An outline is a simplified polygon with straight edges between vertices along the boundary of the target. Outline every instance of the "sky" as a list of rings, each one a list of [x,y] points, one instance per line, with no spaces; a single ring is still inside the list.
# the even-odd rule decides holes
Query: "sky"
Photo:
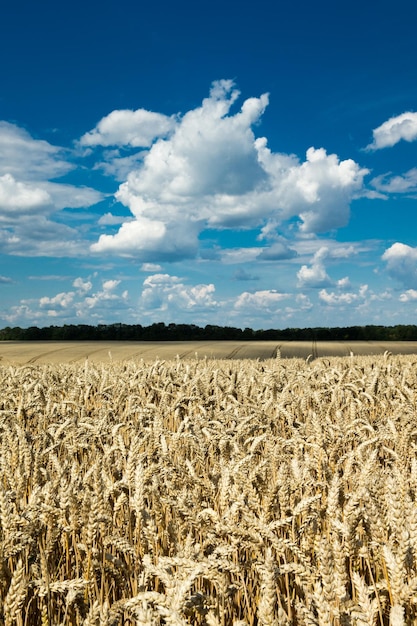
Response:
[[[0,31],[0,327],[117,323],[148,325],[157,322],[261,328],[417,324],[417,53],[415,0],[399,0],[395,3],[259,0],[255,3],[212,0],[209,4],[186,1],[95,0],[63,2],[16,0],[1,7]]]

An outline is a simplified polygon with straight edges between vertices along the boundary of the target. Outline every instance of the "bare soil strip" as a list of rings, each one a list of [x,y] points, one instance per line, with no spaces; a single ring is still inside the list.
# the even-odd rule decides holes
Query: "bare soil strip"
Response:
[[[92,362],[101,362],[135,360],[154,361],[158,359],[169,360],[177,358],[184,359],[212,359],[247,359],[294,358],[313,359],[322,357],[360,355],[373,355],[382,354],[387,351],[396,354],[417,354],[417,342],[408,341],[400,342],[373,342],[359,341],[355,342],[325,341],[295,341],[291,342],[261,341],[246,342],[242,341],[219,341],[197,342],[192,341],[164,342],[121,342],[109,341],[55,342],[51,341],[35,342],[0,341],[0,361],[2,365],[13,364],[26,365],[48,363],[71,363],[88,359]]]

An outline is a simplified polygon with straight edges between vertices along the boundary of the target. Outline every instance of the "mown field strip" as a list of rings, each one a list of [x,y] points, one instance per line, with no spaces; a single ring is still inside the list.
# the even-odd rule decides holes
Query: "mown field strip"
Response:
[[[0,343],[0,363],[6,364],[63,363],[81,362],[88,358],[92,362],[104,362],[132,360],[143,360],[150,362],[156,359],[192,358],[237,359],[258,359],[263,360],[279,356],[283,358],[301,358],[306,359],[310,354],[312,358],[322,357],[358,355],[382,355],[386,351],[396,354],[417,354],[417,342],[408,341],[400,342],[385,342],[295,341],[291,342],[259,341],[248,342],[242,341],[201,341],[155,342],[77,341],[65,342],[43,341],[25,342],[5,341]]]

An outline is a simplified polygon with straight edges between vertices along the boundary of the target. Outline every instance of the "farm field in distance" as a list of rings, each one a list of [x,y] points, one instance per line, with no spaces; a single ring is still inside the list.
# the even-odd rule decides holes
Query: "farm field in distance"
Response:
[[[286,342],[266,341],[171,341],[152,342],[140,341],[0,341],[0,364],[63,363],[81,362],[87,358],[92,362],[102,362],[136,360],[153,361],[157,359],[167,360],[176,358],[241,359],[255,359],[263,360],[280,356],[284,358],[299,358],[306,359],[310,354],[313,358],[322,357],[358,355],[381,355],[387,351],[393,354],[417,354],[417,342],[409,341],[378,342],[374,341],[352,341],[348,342],[334,341],[290,341]]]

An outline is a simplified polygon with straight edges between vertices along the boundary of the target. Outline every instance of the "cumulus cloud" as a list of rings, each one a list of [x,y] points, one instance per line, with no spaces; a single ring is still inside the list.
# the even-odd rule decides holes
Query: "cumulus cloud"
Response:
[[[7,314],[3,315],[3,319],[9,323],[26,325],[27,323],[41,325],[47,325],[51,323],[50,317],[62,323],[74,323],[74,319],[81,323],[108,323],[120,318],[121,312],[125,315],[131,314],[128,291],[119,289],[121,281],[113,279],[103,280],[100,286],[94,287],[92,279],[79,277],[73,281],[72,285],[75,289],[61,292],[51,295],[46,295],[36,299],[22,299],[18,305],[11,308]]]
[[[22,183],[16,180],[13,175],[8,173],[0,176],[0,221],[1,219],[1,213],[14,213],[20,215],[24,212],[30,212],[51,204],[51,197],[45,190],[33,184]]]
[[[73,281],[73,285],[81,294],[89,292],[92,288],[92,282],[89,280],[83,280],[80,276]]]
[[[196,255],[197,249],[197,231],[196,226],[179,223],[170,224],[170,229],[163,220],[151,219],[139,216],[133,221],[124,222],[118,232],[114,235],[101,235],[99,241],[91,245],[92,252],[116,254],[123,256],[138,256],[149,262],[165,260],[172,260],[189,258]]]
[[[83,146],[113,146],[150,147],[156,138],[166,136],[175,128],[175,118],[142,109],[136,110],[116,110],[101,119],[95,128],[82,136],[79,143]]]
[[[401,302],[405,302],[416,301],[417,299],[417,290],[413,289],[408,289],[408,290],[400,295],[399,299]]]
[[[333,306],[342,306],[363,301],[366,298],[368,290],[368,285],[362,285],[357,293],[353,292],[344,292],[340,293],[334,292],[329,292],[325,289],[322,289],[319,293],[319,297],[321,301],[328,305]]]
[[[400,115],[392,117],[373,130],[373,142],[366,147],[366,150],[376,150],[387,147],[391,147],[403,140],[411,142],[417,139],[417,112],[406,112]]]
[[[298,283],[299,287],[306,287],[317,288],[331,285],[332,282],[324,266],[324,261],[329,254],[329,251],[327,247],[322,247],[315,253],[310,266],[303,265],[297,273]]]
[[[343,278],[338,280],[337,282],[337,286],[341,289],[346,290],[344,289],[348,289],[351,287],[351,283],[349,277],[343,277]]]
[[[130,210],[135,219],[122,225],[118,233],[102,235],[92,248],[94,252],[140,257],[145,262],[168,258],[174,260],[197,255],[199,233],[208,228],[261,228],[264,237],[281,222],[299,216],[301,232],[325,232],[345,225],[349,218],[349,204],[363,185],[363,178],[368,172],[352,160],[340,161],[336,154],[327,154],[324,149],[308,148],[304,163],[292,155],[274,153],[268,148],[266,138],[255,138],[254,129],[259,123],[269,100],[268,94],[246,99],[238,111],[232,112],[239,95],[232,81],[222,80],[214,83],[209,96],[203,100],[201,106],[171,120],[172,126],[167,136],[157,138],[143,154],[142,161],[130,163],[134,167],[116,193],[116,199]],[[293,253],[277,245],[264,252],[266,256],[275,254],[277,259]]]
[[[235,302],[234,307],[235,309],[244,310],[249,313],[254,311],[266,313],[273,313],[280,309],[281,302],[289,297],[289,294],[285,293],[281,293],[275,290],[261,290],[253,293],[245,292],[239,295]]]
[[[143,289],[140,300],[140,305],[146,310],[172,311],[174,315],[179,310],[189,310],[194,311],[211,309],[212,310],[218,306],[214,298],[215,288],[213,284],[201,284],[193,286],[186,285],[179,277],[166,274],[156,274],[146,278],[143,283]]]
[[[67,309],[73,302],[74,298],[74,292],[61,292],[52,297],[45,296],[40,298],[39,303],[40,308],[56,309],[59,308]]]
[[[301,231],[307,233],[324,232],[347,225],[350,213],[349,205],[355,194],[362,188],[364,176],[370,172],[366,169],[361,167],[351,159],[342,161],[334,154],[328,155],[324,148],[316,149],[312,147],[307,150],[305,161],[301,164],[293,157],[289,158],[279,154],[274,154],[267,148],[265,138],[256,141],[259,151],[260,159],[272,179],[274,192],[278,195],[276,200],[282,211],[281,217],[288,218],[298,215],[302,221]]]
[[[396,242],[383,253],[382,258],[387,264],[387,270],[389,274],[403,284],[407,288],[413,289],[413,288],[417,287],[417,249],[402,243]]]

